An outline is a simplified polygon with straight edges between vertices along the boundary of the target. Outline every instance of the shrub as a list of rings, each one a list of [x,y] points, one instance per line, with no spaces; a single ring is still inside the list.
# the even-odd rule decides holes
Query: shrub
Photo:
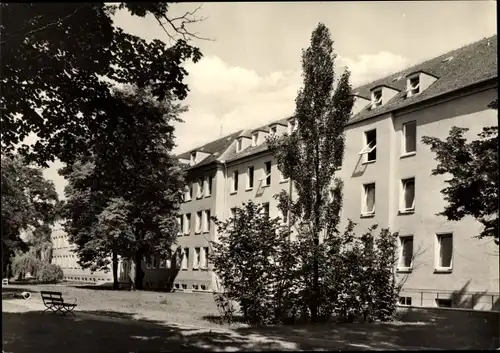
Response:
[[[56,283],[62,280],[64,275],[63,271],[59,265],[53,264],[44,264],[37,273],[37,280],[42,283]]]

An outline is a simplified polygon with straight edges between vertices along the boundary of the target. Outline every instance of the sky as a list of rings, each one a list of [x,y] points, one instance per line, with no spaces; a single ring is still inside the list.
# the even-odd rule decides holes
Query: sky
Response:
[[[260,125],[289,116],[294,112],[296,94],[301,85],[301,51],[309,46],[310,35],[320,21],[330,29],[337,57],[335,66],[338,77],[346,65],[350,70],[353,87],[387,75],[496,33],[496,1],[475,0],[471,1],[446,1],[320,2],[204,3],[195,15],[206,19],[187,28],[210,40],[193,39],[192,44],[200,48],[203,58],[197,63],[187,62],[185,67],[189,74],[186,80],[191,92],[182,103],[190,109],[180,117],[185,121],[176,125],[176,153],[180,153],[241,129]],[[154,18],[131,17],[125,10],[116,13],[113,19],[116,25],[128,32],[149,40],[158,39],[168,42],[168,37]],[[44,172],[46,177],[53,180],[61,199],[66,182],[56,173],[61,164],[56,162]],[[198,8],[199,3],[181,3],[171,5],[172,17]]]

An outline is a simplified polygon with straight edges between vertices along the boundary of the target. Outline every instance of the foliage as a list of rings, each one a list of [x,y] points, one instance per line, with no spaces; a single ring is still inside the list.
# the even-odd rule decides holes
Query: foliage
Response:
[[[53,182],[44,178],[41,169],[30,166],[19,156],[1,156],[1,174],[2,178],[1,185],[2,192],[1,209],[2,237],[2,251],[4,259],[9,259],[17,251],[28,251],[28,245],[21,238],[21,233],[28,231],[33,231],[32,242],[42,242],[47,240],[47,230],[57,219],[58,198]],[[8,261],[3,261],[4,272]],[[50,240],[50,233],[48,239]]]
[[[59,282],[63,280],[64,275],[63,271],[59,265],[53,264],[43,264],[39,270],[37,272],[37,280],[42,283],[55,283]]]
[[[303,275],[302,282],[307,287],[304,289],[313,322],[318,319],[318,310],[321,305],[321,290],[320,275],[322,263],[320,240],[321,235],[336,233],[342,201],[342,183],[335,175],[335,171],[342,163],[344,148],[344,127],[350,118],[353,102],[349,81],[350,73],[346,70],[341,76],[334,89],[335,76],[334,63],[336,56],[333,51],[333,45],[328,28],[321,22],[312,34],[310,47],[302,53],[303,86],[296,97],[296,109],[294,117],[299,128],[289,136],[285,134],[282,138],[269,139],[269,146],[277,160],[278,167],[286,178],[290,177],[297,192],[297,200],[292,200],[284,190],[278,197],[282,208],[290,212],[290,218],[299,233],[298,237],[304,258],[301,266]]]
[[[14,256],[12,263],[12,272],[15,277],[22,276],[26,275],[24,274],[29,273],[33,276],[36,277],[39,271],[44,265],[41,260],[37,258],[31,253],[25,253],[21,254],[18,254]]]
[[[190,23],[200,21],[193,16],[194,11],[175,18],[168,18],[170,3],[128,3],[114,4],[93,2],[87,3],[46,4],[40,3],[1,3],[2,19],[0,26],[2,58],[2,94],[0,98],[2,133],[2,153],[11,152],[31,133],[36,134],[38,141],[32,146],[22,145],[18,150],[44,167],[56,157],[66,163],[73,163],[76,157],[87,152],[88,146],[113,132],[113,127],[122,117],[113,110],[119,102],[111,89],[115,83],[136,85],[141,88],[150,87],[152,96],[161,101],[166,97],[185,98],[189,89],[183,80],[188,74],[182,65],[187,60],[197,61],[202,57],[199,49],[187,43],[191,35],[187,30]],[[139,37],[125,32],[113,23],[112,17],[118,8],[126,10],[134,16],[144,17],[150,14],[164,26],[169,39],[180,36],[170,47],[158,39],[149,42]],[[166,30],[165,23],[171,28],[170,33]]]
[[[95,143],[90,156],[81,155],[76,162],[60,170],[60,174],[64,175],[69,182],[65,190],[66,198],[63,213],[66,218],[65,228],[71,242],[76,244],[79,263],[82,267],[94,270],[106,268],[109,264],[109,256],[113,255],[116,264],[118,255],[136,262],[137,277],[136,282],[137,288],[141,290],[143,272],[141,266],[142,257],[155,253],[169,257],[169,250],[174,242],[178,225],[176,219],[177,211],[180,206],[183,182],[183,169],[171,151],[174,145],[172,120],[176,120],[183,109],[169,99],[157,102],[149,90],[131,88],[127,90],[114,92],[126,108],[117,112],[127,119],[117,120],[113,126],[114,133]]]
[[[500,244],[499,239],[498,214],[498,126],[484,127],[477,140],[468,142],[464,134],[469,130],[466,128],[452,127],[448,137],[444,141],[434,137],[423,136],[422,143],[429,145],[432,152],[436,153],[437,167],[432,170],[432,175],[449,175],[452,177],[444,181],[448,184],[441,191],[447,203],[444,210],[437,214],[445,217],[449,220],[457,221],[466,216],[471,216],[478,220],[484,227],[483,231],[478,235],[479,238],[488,237],[494,239],[496,244]],[[494,101],[489,107],[496,109],[498,102]]]
[[[250,201],[237,210],[235,216],[224,222],[213,219],[218,228],[219,237],[218,242],[212,242],[214,250],[210,259],[214,266],[214,271],[221,281],[228,300],[234,300],[238,302],[243,312],[244,319],[252,324],[265,324],[274,322],[278,320],[274,292],[279,291],[277,284],[279,280],[277,276],[281,265],[279,261],[280,256],[279,252],[286,239],[286,234],[279,232],[279,219],[271,219],[264,214],[261,206]]]

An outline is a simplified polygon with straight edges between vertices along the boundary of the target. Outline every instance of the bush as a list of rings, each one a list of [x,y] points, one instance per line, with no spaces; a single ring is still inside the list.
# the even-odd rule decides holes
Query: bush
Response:
[[[64,276],[63,271],[59,265],[53,264],[44,264],[39,270],[37,273],[37,280],[42,283],[56,283],[60,281],[62,281],[63,277]]]

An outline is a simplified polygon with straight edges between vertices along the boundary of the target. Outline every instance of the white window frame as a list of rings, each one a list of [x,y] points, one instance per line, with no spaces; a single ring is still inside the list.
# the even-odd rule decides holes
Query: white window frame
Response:
[[[193,200],[192,199],[192,186],[189,185],[191,184],[186,184],[184,188],[184,200],[185,202]]]
[[[403,271],[410,271],[413,267],[414,247],[414,236],[412,235],[405,235],[399,237],[399,253],[398,270]],[[410,265],[409,267],[404,265],[405,262],[403,257],[404,251],[404,243],[407,239],[412,241],[412,257],[410,261]]]
[[[191,213],[188,213],[184,214],[184,229],[183,231],[184,235],[189,235],[191,232]]]
[[[181,235],[183,233],[184,229],[184,219],[183,215],[181,215],[177,217],[177,219],[179,226],[178,235]]]
[[[266,213],[265,211],[267,207],[267,214],[269,218],[270,216],[270,204],[269,202],[266,202],[262,203],[262,214],[266,215],[264,214]]]
[[[203,227],[202,231],[206,233],[210,232],[211,228],[211,210],[209,209],[210,210],[205,210],[203,213],[204,219],[203,223]]]
[[[270,186],[272,182],[272,162],[270,161],[268,161],[264,163],[264,175],[260,180],[264,182],[264,186]],[[269,171],[268,173],[267,166],[269,163]],[[268,178],[271,179],[268,184]]]
[[[201,269],[208,269],[208,265],[209,261],[208,262],[209,251],[209,247],[202,247],[202,253],[200,258],[201,260]]]
[[[183,248],[182,253],[181,270],[188,270],[189,268],[189,248]]]
[[[270,136],[273,137],[277,136],[277,127],[278,126],[274,125],[270,127]]]
[[[364,145],[363,149],[358,154],[364,156],[364,163],[368,163],[375,162],[377,158],[370,160],[368,160],[369,154],[377,148],[377,140],[376,129],[371,129],[364,132],[364,138],[363,136],[364,141]],[[371,131],[375,131],[375,141],[368,142],[368,133],[373,132]]]
[[[194,249],[193,266],[193,270],[197,270],[200,268],[201,256],[201,248],[199,247],[195,247]]]
[[[409,76],[407,79],[407,84],[406,93],[407,97],[415,96],[421,92],[420,89],[420,74],[414,74],[416,75]],[[414,79],[418,79],[416,80],[418,81],[416,85],[412,85],[411,81]]]
[[[241,151],[242,149],[243,144],[242,142],[242,138],[238,138],[236,142],[236,151],[237,153]]]
[[[197,211],[195,217],[195,234],[200,234],[203,226],[203,211]]]
[[[199,199],[203,198],[204,194],[204,188],[205,190],[204,184],[204,180],[205,179],[201,178],[197,180],[197,194],[196,198]]]
[[[190,162],[193,166],[196,162],[196,158],[197,154],[196,151],[192,151],[194,152],[191,152],[190,158]]]
[[[409,298],[411,303],[412,299],[412,297],[404,296],[400,296],[398,301],[399,305],[404,306],[412,306],[412,304],[410,303],[408,305],[408,300]],[[403,303],[401,303],[401,299],[403,299]]]
[[[230,208],[230,218],[235,218],[235,217],[237,213],[237,207],[232,207],[234,208]]]
[[[238,192],[239,184],[239,172],[238,170],[234,170],[232,174],[231,185],[231,191],[232,193],[236,193]],[[235,183],[235,177],[237,174],[237,179]]]
[[[246,188],[246,190],[252,190],[255,184],[255,170],[254,166],[248,166],[247,169]],[[250,185],[250,180],[252,180],[252,185]],[[252,170],[252,173],[250,173],[250,170]],[[250,177],[251,175],[251,179]]]
[[[408,177],[410,178],[401,179],[400,188],[400,193],[399,212],[402,213],[413,213],[415,210],[416,188],[415,177]],[[413,181],[414,189],[413,202],[411,207],[410,208],[406,208],[405,202],[406,203],[405,197],[406,187],[408,181]]]
[[[254,132],[253,134],[252,132],[252,147],[253,147],[257,146],[258,142],[258,138],[259,136],[258,132]]]
[[[376,184],[374,183],[367,183],[362,185],[362,213],[360,213],[364,216],[370,216],[375,214],[376,208]],[[367,206],[368,188],[369,186],[373,186],[374,190],[374,200],[373,209],[370,213],[366,210]]]
[[[453,268],[454,252],[454,248],[453,233],[449,232],[450,233],[438,233],[436,234],[435,243],[436,244],[435,249],[436,249],[435,254],[435,270],[438,271],[451,272]],[[441,249],[441,242],[443,237],[445,237],[446,236],[451,236],[451,247],[452,247],[451,251],[451,255],[450,264],[448,267],[444,267],[440,265]]]
[[[372,109],[379,107],[382,105],[382,101],[383,97],[382,93],[382,89],[381,88],[373,91],[372,92],[372,96],[371,103]],[[376,97],[379,93],[380,95],[379,99],[376,99]]]
[[[402,133],[402,154],[403,156],[407,156],[416,154],[417,144],[417,125],[416,120],[412,120],[414,121],[409,121],[403,124]],[[415,150],[413,151],[408,151],[407,152],[406,147],[407,132],[406,127],[411,124],[415,124]]]
[[[210,176],[206,176],[205,178],[204,187],[206,188],[205,192],[205,197],[207,197],[211,196],[212,192],[211,193],[213,178]]]

